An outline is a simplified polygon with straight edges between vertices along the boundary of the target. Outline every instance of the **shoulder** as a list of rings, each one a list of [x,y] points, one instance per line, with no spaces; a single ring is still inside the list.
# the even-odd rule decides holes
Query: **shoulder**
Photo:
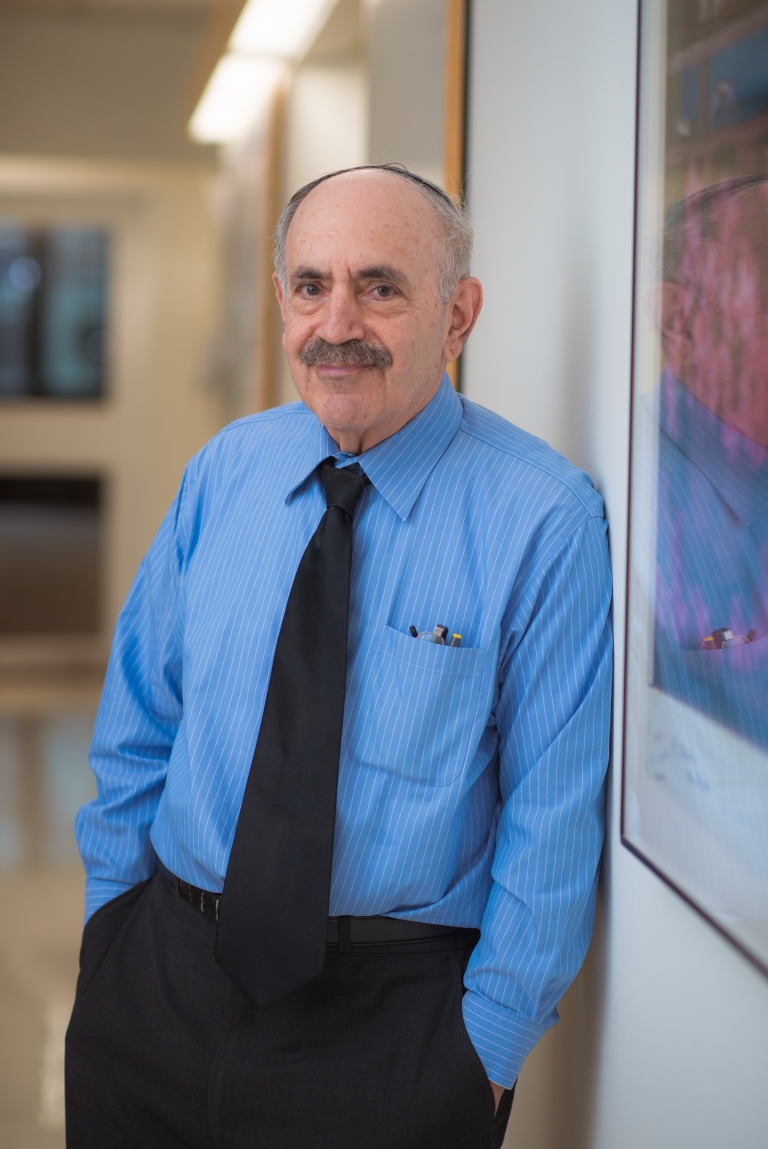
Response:
[[[216,434],[202,450],[201,455],[212,454],[223,456],[249,448],[256,449],[263,445],[288,444],[291,440],[304,436],[316,423],[315,417],[302,402],[294,402],[241,418],[229,424]]]
[[[199,477],[215,474],[221,476],[229,470],[263,461],[266,456],[280,457],[294,449],[312,433],[316,425],[316,419],[303,403],[294,402],[241,418],[223,427],[190,461],[189,470]]]
[[[512,492],[525,489],[529,495],[534,489],[546,503],[566,504],[580,518],[604,517],[603,499],[595,489],[589,476],[542,440],[518,427],[499,415],[461,396],[464,413],[459,431],[480,446],[482,452],[495,459],[497,471]]]

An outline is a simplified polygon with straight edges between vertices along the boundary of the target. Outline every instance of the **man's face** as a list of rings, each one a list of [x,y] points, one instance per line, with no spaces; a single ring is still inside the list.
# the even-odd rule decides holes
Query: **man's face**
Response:
[[[761,187],[742,194],[725,204],[718,216],[718,234],[715,242],[691,242],[685,250],[682,271],[686,286],[670,285],[667,290],[666,347],[671,368],[695,397],[725,422],[756,441],[768,446],[768,191]]]
[[[288,231],[286,247],[286,292],[275,279],[284,326],[283,343],[294,382],[301,399],[319,418],[343,450],[359,453],[394,433],[427,404],[438,389],[446,361],[456,357],[476,318],[481,298],[477,281],[464,281],[447,304],[440,299],[433,246],[439,230],[435,214],[420,192],[398,177],[365,170],[336,177],[318,186],[300,205]]]

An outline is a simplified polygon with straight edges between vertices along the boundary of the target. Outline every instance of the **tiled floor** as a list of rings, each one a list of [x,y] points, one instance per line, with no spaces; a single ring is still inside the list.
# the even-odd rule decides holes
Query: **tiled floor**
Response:
[[[81,928],[83,875],[75,847],[72,825],[76,809],[96,791],[86,758],[94,714],[94,698],[36,698],[34,692],[0,713],[0,1035],[0,1149],[64,1149],[63,1042],[74,993]]]

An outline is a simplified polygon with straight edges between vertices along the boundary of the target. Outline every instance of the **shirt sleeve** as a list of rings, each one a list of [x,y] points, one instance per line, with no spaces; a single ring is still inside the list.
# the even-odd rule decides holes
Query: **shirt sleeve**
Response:
[[[492,1082],[511,1088],[526,1057],[548,1027],[558,1021],[557,1004],[579,969],[589,944],[594,917],[598,865],[604,836],[604,787],[609,747],[612,640],[610,612],[611,580],[604,519],[593,518],[578,527],[531,585],[515,592],[505,631],[512,636],[501,669],[495,719],[498,733],[501,804],[492,874],[493,882],[483,918],[481,940],[472,955],[465,977],[464,1015],[466,1028]]]
[[[182,717],[182,633],[178,576],[182,558],[179,529],[188,483],[188,474],[138,572],[118,620],[89,757],[97,784],[97,797],[79,810],[74,828],[86,874],[85,921],[103,904],[152,875],[157,865],[149,833],[165,784],[168,762]]]

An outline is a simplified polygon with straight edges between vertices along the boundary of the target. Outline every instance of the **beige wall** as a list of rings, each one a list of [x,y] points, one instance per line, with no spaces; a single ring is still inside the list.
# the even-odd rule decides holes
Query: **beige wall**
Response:
[[[100,472],[107,479],[108,531],[104,633],[100,644],[80,642],[83,654],[103,646],[141,558],[177,488],[186,460],[218,429],[221,419],[218,401],[206,388],[205,368],[217,310],[216,262],[211,209],[211,177],[195,166],[37,160],[0,158],[0,215],[38,222],[80,219],[105,224],[114,234],[114,257],[111,272],[111,324],[114,340],[108,397],[104,401],[66,404],[38,400],[3,405],[0,411],[0,463],[4,471],[67,472]],[[18,645],[4,642],[0,653],[9,656]]]
[[[442,186],[444,181],[443,160],[446,54],[446,0],[377,0],[371,7],[369,36],[370,40],[370,116],[369,145],[370,163],[400,162]]]

